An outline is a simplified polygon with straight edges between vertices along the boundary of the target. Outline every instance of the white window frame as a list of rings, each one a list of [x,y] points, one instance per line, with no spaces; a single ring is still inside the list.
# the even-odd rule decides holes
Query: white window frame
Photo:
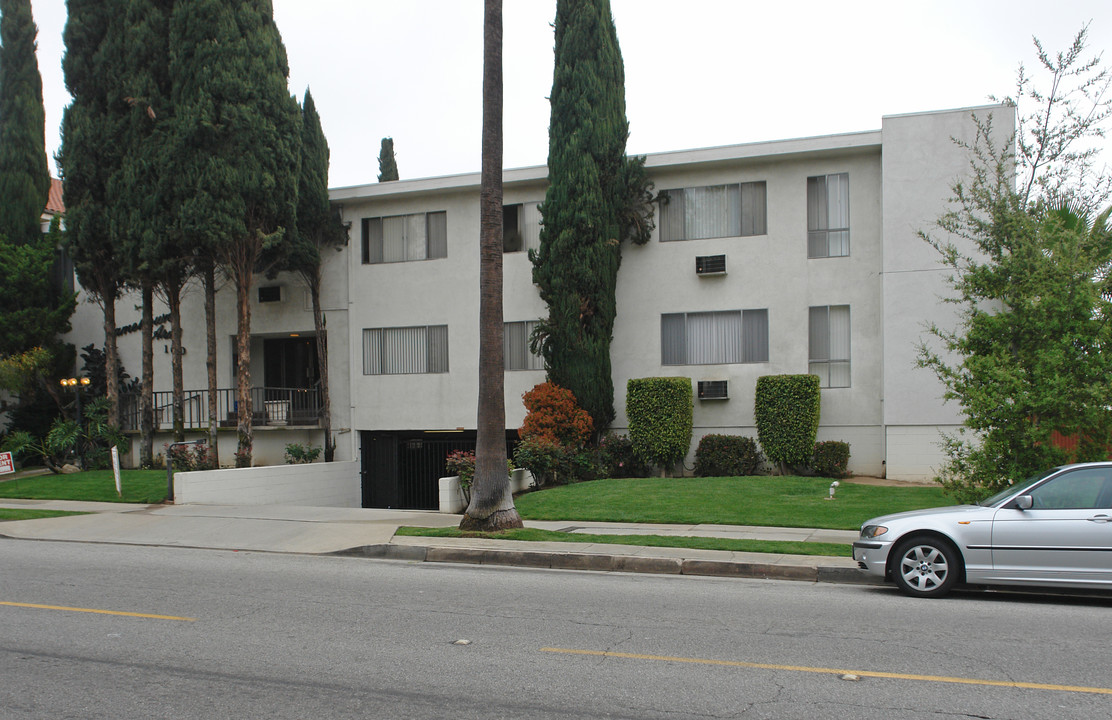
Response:
[[[809,308],[808,337],[808,353],[809,357],[808,372],[820,378],[820,387],[829,388],[852,388],[851,341],[852,330],[850,305],[832,305],[830,306],[814,306]]]
[[[670,189],[661,191],[660,216],[660,242],[667,242],[732,237],[747,237],[767,234],[767,187],[765,181],[750,182]]]
[[[848,257],[850,253],[850,205],[848,172],[807,177],[807,188],[808,258]]]
[[[692,365],[768,363],[769,356],[768,309],[747,309],[740,310],[661,314],[661,364],[665,366]]]

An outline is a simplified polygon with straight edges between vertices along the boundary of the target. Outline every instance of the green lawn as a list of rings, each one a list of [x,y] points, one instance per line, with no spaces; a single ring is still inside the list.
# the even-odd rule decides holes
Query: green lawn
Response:
[[[826,499],[831,480],[819,478],[754,476],[739,478],[678,478],[606,479],[557,487],[521,494],[514,499],[521,518],[535,520],[563,520],[695,524],[699,523],[821,528],[855,530],[868,518],[888,513],[953,504],[937,487],[891,487],[862,485],[842,482],[833,501]]]
[[[0,482],[0,498],[14,498],[136,503],[160,503],[165,499],[167,487],[166,471],[162,470],[125,470],[121,471],[122,498],[117,495],[112,470],[97,470],[64,475],[51,474],[16,479]]]
[[[18,509],[0,508],[0,521],[8,521],[38,519],[84,514],[79,512],[42,510],[32,509]]]
[[[400,527],[396,534],[406,536],[447,537],[471,537],[538,542],[570,542],[717,550],[744,552],[845,557],[849,554],[850,544],[715,538],[684,536],[636,535],[616,535],[560,532],[530,528],[508,530],[496,533],[463,532],[454,528]]]

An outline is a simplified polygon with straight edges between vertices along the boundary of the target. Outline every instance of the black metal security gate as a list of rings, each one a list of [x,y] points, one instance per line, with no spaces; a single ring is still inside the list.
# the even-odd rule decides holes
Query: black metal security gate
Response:
[[[362,432],[362,507],[435,510],[439,507],[439,478],[446,476],[446,455],[455,450],[476,450],[475,432],[452,433],[451,439],[444,439],[442,434],[419,432]]]

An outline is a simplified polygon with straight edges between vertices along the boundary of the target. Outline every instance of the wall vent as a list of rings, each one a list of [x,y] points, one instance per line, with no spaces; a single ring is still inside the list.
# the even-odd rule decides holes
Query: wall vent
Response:
[[[728,381],[722,380],[718,381],[698,381],[698,398],[701,400],[723,400],[728,399]]]
[[[726,274],[726,257],[723,253],[722,255],[700,256],[696,256],[696,275],[722,275]]]

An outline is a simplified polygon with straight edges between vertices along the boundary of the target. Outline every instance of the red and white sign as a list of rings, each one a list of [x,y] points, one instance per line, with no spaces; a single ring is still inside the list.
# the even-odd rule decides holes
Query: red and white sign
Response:
[[[12,455],[10,452],[0,453],[0,475],[4,474],[13,473],[15,470]]]

